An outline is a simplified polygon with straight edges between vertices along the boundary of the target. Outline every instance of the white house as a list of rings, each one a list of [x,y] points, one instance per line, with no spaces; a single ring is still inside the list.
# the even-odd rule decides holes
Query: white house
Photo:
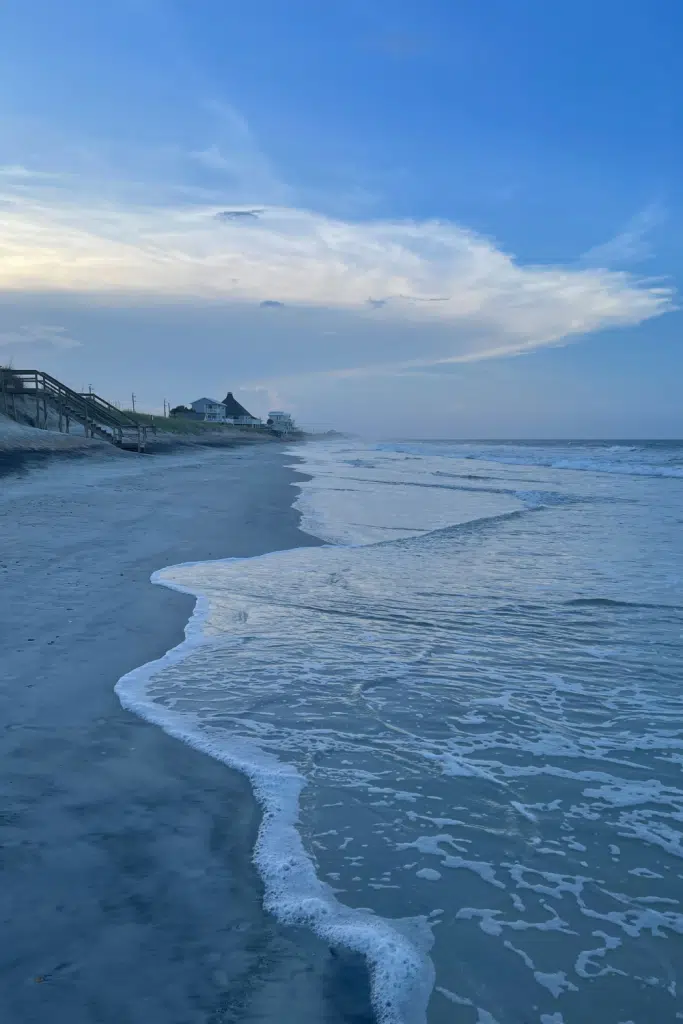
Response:
[[[210,422],[225,422],[226,418],[226,408],[224,404],[208,398],[202,398],[191,403],[191,407],[194,412],[205,421]]]
[[[295,428],[292,416],[288,413],[279,410],[269,412],[268,415],[267,423],[274,431],[284,433],[292,432]]]

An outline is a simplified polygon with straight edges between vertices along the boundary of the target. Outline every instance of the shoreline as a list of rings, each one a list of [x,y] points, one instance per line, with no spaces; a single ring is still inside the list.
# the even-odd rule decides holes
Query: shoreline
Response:
[[[333,953],[309,931],[282,927],[262,909],[263,886],[251,858],[261,813],[246,778],[121,708],[113,688],[118,679],[180,644],[195,600],[150,583],[151,573],[175,563],[254,555],[318,542],[299,530],[281,445],[227,450],[200,449],[161,459],[92,459],[69,466],[48,456],[46,465],[2,479],[0,527],[4,541],[0,577],[7,606],[3,621],[2,752],[9,769],[1,782],[4,813],[2,860],[5,883],[0,902],[6,937],[0,972],[0,1016],[19,1024],[89,1024],[94,1021],[140,1024],[234,1020],[354,1022],[370,1022],[368,972],[356,956]]]

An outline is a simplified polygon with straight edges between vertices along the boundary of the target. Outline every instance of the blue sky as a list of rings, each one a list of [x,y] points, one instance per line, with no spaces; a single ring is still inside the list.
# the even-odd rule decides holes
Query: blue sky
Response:
[[[0,15],[0,360],[48,371],[124,403],[131,392],[149,409],[231,389],[257,414],[284,404],[305,424],[336,426],[378,435],[471,436],[681,436],[683,432],[681,315],[677,310],[681,274],[683,10],[678,2],[494,0],[319,3],[315,0],[123,0],[98,6],[84,0],[5,0]]]

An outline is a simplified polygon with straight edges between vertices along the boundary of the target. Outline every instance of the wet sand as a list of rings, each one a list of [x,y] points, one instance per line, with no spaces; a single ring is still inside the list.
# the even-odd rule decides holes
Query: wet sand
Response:
[[[330,950],[309,933],[283,928],[261,909],[261,885],[250,858],[260,813],[245,779],[122,709],[113,691],[118,677],[179,643],[192,608],[192,598],[149,584],[150,573],[170,563],[261,553],[316,542],[298,529],[287,457],[279,444],[259,447],[119,458],[49,459],[37,465],[6,462],[0,482],[0,818],[0,922],[0,1020],[12,1024],[216,1024],[236,1021],[366,1024],[370,1019],[367,973],[357,958]]]

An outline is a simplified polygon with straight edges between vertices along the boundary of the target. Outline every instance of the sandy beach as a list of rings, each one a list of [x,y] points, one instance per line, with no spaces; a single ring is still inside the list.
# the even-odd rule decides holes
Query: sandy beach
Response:
[[[245,556],[317,542],[301,532],[291,504],[293,475],[281,445],[275,444],[219,450],[191,450],[144,456],[90,450],[87,458],[6,456],[0,475],[1,795],[0,1019],[10,1024],[210,1024],[235,1021],[362,1022],[369,1021],[367,975],[357,959],[331,951],[311,934],[283,928],[261,909],[261,882],[250,860],[260,813],[245,779],[122,709],[113,690],[119,677],[180,643],[193,604],[191,598],[150,584],[150,574],[178,562]]]

